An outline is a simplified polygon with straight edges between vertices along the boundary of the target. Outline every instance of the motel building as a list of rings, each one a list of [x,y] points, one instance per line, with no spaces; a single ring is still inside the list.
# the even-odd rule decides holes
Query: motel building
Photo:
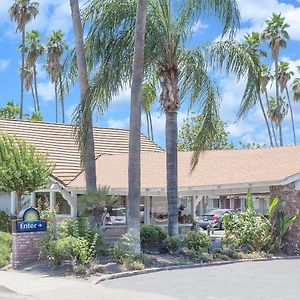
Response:
[[[297,219],[288,233],[287,242],[292,252],[300,252],[300,221],[299,217],[300,203],[300,146],[287,146],[283,147],[239,150],[207,151],[200,156],[198,165],[191,171],[192,152],[178,152],[178,201],[179,219],[181,231],[190,227],[192,222],[202,214],[212,209],[223,208],[245,211],[246,207],[247,190],[251,189],[254,202],[254,209],[258,212],[265,213],[268,209],[270,200],[279,197],[283,208],[287,213],[298,215]],[[80,155],[72,133],[72,125],[66,125],[15,120],[0,120],[0,131],[16,135],[37,147],[38,151],[48,154],[48,160],[55,164],[55,168],[51,177],[49,187],[35,192],[28,196],[23,197],[28,206],[36,206],[37,201],[48,200],[52,208],[58,207],[59,212],[58,219],[78,216],[77,201],[85,192],[85,175],[80,165]],[[129,131],[121,129],[94,128],[97,181],[98,187],[109,187],[112,194],[119,196],[119,201],[113,211],[115,217],[111,223],[106,225],[109,232],[114,230],[119,233],[126,229],[126,204],[128,192],[128,153]],[[141,162],[142,166],[141,179],[141,222],[147,224],[154,224],[167,227],[166,153],[163,149],[143,135],[141,135]],[[12,213],[16,212],[16,195],[13,191],[9,194],[4,192],[0,196],[0,209]]]

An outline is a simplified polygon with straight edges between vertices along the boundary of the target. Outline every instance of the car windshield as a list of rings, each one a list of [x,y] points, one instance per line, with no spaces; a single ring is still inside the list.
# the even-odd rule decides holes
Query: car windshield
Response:
[[[116,217],[124,216],[125,215],[123,211],[120,209],[112,209],[110,213],[111,216],[118,216]]]

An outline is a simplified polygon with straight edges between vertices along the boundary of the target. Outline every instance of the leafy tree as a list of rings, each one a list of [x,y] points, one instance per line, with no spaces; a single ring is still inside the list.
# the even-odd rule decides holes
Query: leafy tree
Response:
[[[202,130],[203,123],[204,119],[202,115],[193,116],[184,120],[184,124],[179,132],[178,147],[177,145],[179,151],[195,151],[195,140],[197,136],[198,132]],[[220,119],[215,123],[216,129],[214,130],[215,134],[211,138],[209,141],[208,139],[205,148],[207,150],[216,150],[229,149],[233,149],[236,147],[231,143],[229,143],[228,138],[228,132],[225,131],[225,125]]]
[[[62,122],[65,123],[64,100],[64,93],[62,85],[62,66],[61,59],[63,55],[64,50],[68,48],[65,40],[64,39],[64,35],[61,30],[53,31],[46,45],[47,58],[46,65],[47,72],[49,73],[51,80],[55,87],[56,111],[56,123],[58,123],[58,110],[59,94],[60,98],[62,110]]]
[[[43,117],[40,112],[36,111],[35,112],[34,111],[30,117],[28,117],[28,120],[36,122],[41,122],[43,121]]]
[[[23,109],[24,87],[24,74],[23,74],[25,66],[25,40],[26,26],[30,21],[36,17],[38,13],[39,3],[37,2],[31,2],[31,0],[15,0],[12,6],[10,7],[9,12],[11,20],[17,23],[17,27],[16,31],[21,32],[22,36],[22,43],[21,50],[22,54],[21,79],[21,88],[20,111],[20,120],[23,116]]]
[[[239,142],[241,150],[242,149],[252,149],[267,148],[268,146],[264,144],[259,144],[254,142],[250,143],[249,141],[249,143],[245,143]]]
[[[16,119],[19,115],[20,114],[20,110],[19,106],[14,104],[13,100],[10,101],[9,100],[4,108],[0,108],[0,119]]]
[[[193,25],[203,16],[209,14],[215,15],[220,19],[223,26],[223,35],[228,33],[232,38],[239,24],[239,13],[236,1],[216,1],[184,0],[180,4],[165,0],[149,0],[147,8],[147,19],[145,45],[145,83],[150,82],[155,88],[156,94],[160,93],[160,103],[166,115],[167,185],[169,235],[178,235],[178,214],[177,205],[178,197],[177,174],[177,114],[181,102],[186,98],[190,98],[191,105],[198,105],[205,117],[204,128],[197,137],[197,143],[199,151],[195,153],[196,158],[193,163],[197,163],[197,157],[204,147],[207,133],[213,134],[214,122],[218,117],[218,107],[219,95],[213,81],[209,77],[205,58],[209,57],[211,65],[223,67],[228,72],[238,73],[238,78],[247,76],[249,72],[256,72],[252,55],[245,46],[231,40],[217,42],[209,47],[205,47],[205,56],[203,48],[197,47],[192,49],[186,45]],[[129,84],[132,77],[132,67],[134,38],[136,14],[136,1],[130,0],[122,1],[112,0],[103,1],[89,0],[84,11],[84,19],[89,29],[86,42],[88,65],[92,78],[90,84],[89,97],[91,108],[100,107],[100,111],[106,108],[112,98],[119,92],[121,88]],[[245,98],[252,97],[254,93],[253,81],[248,81]],[[77,114],[76,122],[80,122],[80,114]]]
[[[72,13],[73,28],[75,40],[75,47],[76,59],[80,89],[80,97],[81,109],[79,113],[83,116],[82,123],[76,124],[79,126],[75,126],[75,132],[81,153],[82,161],[85,168],[86,190],[97,190],[96,177],[95,152],[94,147],[93,125],[92,114],[92,108],[89,101],[88,94],[89,89],[88,74],[83,38],[83,30],[79,7],[78,0],[70,0],[70,4]]]
[[[132,233],[135,237],[132,249],[134,253],[139,254],[141,249],[140,246],[140,210],[141,188],[141,160],[140,156],[141,148],[141,141],[140,137],[141,129],[141,109],[142,105],[141,102],[143,82],[144,72],[144,58],[145,38],[145,34],[147,10],[147,4],[148,0],[139,0],[137,5],[134,50],[132,79],[131,86],[130,122],[129,143],[128,175],[128,217],[127,219],[128,231]]]
[[[45,155],[38,153],[35,147],[24,140],[5,133],[0,133],[0,190],[7,192],[16,191],[18,202],[17,211],[19,212],[21,208],[21,196],[27,192],[29,193],[47,186],[53,167],[50,163],[48,163]]]
[[[282,15],[273,13],[271,18],[266,21],[267,26],[266,27],[262,34],[262,39],[265,41],[269,41],[269,47],[272,53],[272,57],[275,63],[275,79],[276,97],[277,109],[279,112],[281,104],[280,102],[279,83],[279,79],[277,75],[279,70],[279,53],[281,48],[286,48],[287,42],[289,35],[286,29],[290,26],[285,22],[285,18],[280,16]],[[283,139],[281,123],[282,121],[281,119],[277,126],[279,130],[280,142],[280,146],[283,146]]]

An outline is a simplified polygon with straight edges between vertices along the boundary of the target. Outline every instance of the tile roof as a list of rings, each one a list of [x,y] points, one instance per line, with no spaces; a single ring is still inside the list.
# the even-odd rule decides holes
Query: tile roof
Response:
[[[48,153],[48,159],[55,163],[55,169],[53,175],[57,177],[66,184],[67,184],[82,170],[80,164],[80,155],[74,137],[72,136],[73,126],[50,123],[34,122],[15,120],[0,120],[0,131],[7,132],[15,135],[26,140],[30,143],[36,146],[39,151],[43,153]],[[96,157],[102,154],[119,154],[128,152],[129,131],[121,129],[102,128],[94,127],[95,151]],[[141,135],[141,147],[142,151],[164,152],[162,151],[164,150],[143,135]]]
[[[192,152],[178,152],[178,184],[180,188],[191,187],[244,184],[252,183],[281,181],[287,177],[300,172],[300,145],[298,146],[291,146],[261,149],[210,151],[204,153],[199,160],[199,164],[191,174],[190,169],[190,164],[192,156]],[[97,159],[97,182],[98,186],[109,186],[112,188],[127,189],[127,174],[128,154],[110,156],[104,155]],[[142,163],[142,173],[141,180],[142,188],[166,188],[165,153],[143,153],[141,157]],[[71,182],[69,186],[75,188],[84,188],[85,184],[84,179],[84,174],[81,174]]]

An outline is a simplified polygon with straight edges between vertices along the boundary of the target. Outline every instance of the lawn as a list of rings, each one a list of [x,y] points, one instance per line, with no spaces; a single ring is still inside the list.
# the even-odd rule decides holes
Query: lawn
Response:
[[[12,237],[10,233],[2,232],[0,232],[0,269],[8,264],[9,264],[10,260],[11,251]]]

